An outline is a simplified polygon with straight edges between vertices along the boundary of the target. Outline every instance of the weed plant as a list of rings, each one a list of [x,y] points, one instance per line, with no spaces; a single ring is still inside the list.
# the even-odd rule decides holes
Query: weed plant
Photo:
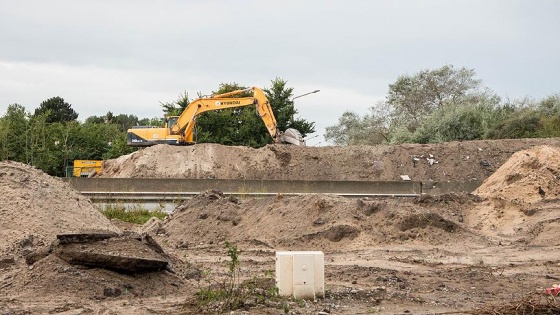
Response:
[[[278,289],[274,284],[273,272],[267,272],[261,276],[256,276],[242,282],[240,278],[241,270],[240,266],[239,253],[237,246],[226,241],[225,246],[230,260],[226,261],[227,271],[225,278],[218,279],[209,272],[211,271],[206,271],[202,279],[203,284],[196,294],[197,302],[199,308],[202,313],[221,313],[246,307],[253,307],[257,305],[270,305],[280,300]]]
[[[151,211],[146,209],[140,208],[127,209],[121,205],[106,205],[102,210],[101,208],[101,213],[110,219],[117,219],[126,222],[137,224],[143,224],[147,222],[151,217],[156,217],[161,220],[165,219],[168,214],[160,210]]]

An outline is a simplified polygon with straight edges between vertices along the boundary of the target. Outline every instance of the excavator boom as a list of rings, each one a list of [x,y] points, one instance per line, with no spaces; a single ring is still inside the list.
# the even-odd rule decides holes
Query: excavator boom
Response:
[[[251,88],[239,90],[197,99],[191,102],[180,115],[170,120],[166,128],[142,128],[140,127],[129,129],[127,135],[127,143],[131,146],[148,146],[161,143],[180,145],[195,144],[194,129],[197,116],[204,112],[209,111],[240,107],[255,105],[258,114],[263,121],[269,133],[276,143],[288,143],[302,146],[306,144],[301,134],[296,129],[289,129],[283,132],[278,130],[277,123],[271,107],[263,91],[255,86]],[[234,97],[234,96],[248,93],[253,92],[253,97]]]

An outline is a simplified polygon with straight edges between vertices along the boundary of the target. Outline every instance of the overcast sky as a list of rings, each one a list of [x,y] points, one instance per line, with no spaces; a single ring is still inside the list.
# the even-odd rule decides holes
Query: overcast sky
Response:
[[[92,115],[101,116],[110,111],[116,114],[132,114],[141,118],[163,116],[159,102],[172,102],[184,91],[195,97],[199,91],[208,95],[222,83],[234,82],[247,86],[270,87],[270,81],[277,77],[287,80],[295,96],[319,89],[318,93],[299,98],[294,102],[300,117],[316,122],[318,136],[307,143],[313,145],[323,141],[324,127],[335,124],[346,109],[362,114],[387,94],[388,86],[403,74],[413,74],[421,70],[438,68],[446,64],[474,69],[483,83],[503,97],[518,98],[529,96],[537,99],[560,92],[560,0],[420,0],[322,1],[318,0],[234,1],[219,0],[211,1],[78,1],[14,1],[0,0],[0,114],[4,114],[8,104],[19,103],[32,112],[42,101],[55,96],[63,97],[79,114],[80,121]]]

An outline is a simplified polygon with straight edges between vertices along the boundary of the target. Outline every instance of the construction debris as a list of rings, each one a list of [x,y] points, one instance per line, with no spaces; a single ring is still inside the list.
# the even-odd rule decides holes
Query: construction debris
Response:
[[[160,246],[150,237],[143,239],[135,235],[123,235],[119,236],[109,233],[80,233],[74,234],[57,235],[59,242],[56,246],[55,251],[56,255],[70,264],[104,268],[128,273],[132,273],[164,270],[169,264]]]

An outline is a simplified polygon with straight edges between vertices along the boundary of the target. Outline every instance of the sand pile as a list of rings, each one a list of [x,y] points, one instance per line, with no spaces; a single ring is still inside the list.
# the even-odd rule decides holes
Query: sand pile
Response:
[[[61,180],[50,176],[26,164],[6,161],[8,162],[0,162],[0,185],[1,189],[0,200],[0,253],[13,250],[17,248],[50,245],[56,238],[56,234],[76,232],[82,230],[106,230],[120,232],[117,228],[97,210],[93,206],[89,199],[83,197]]]
[[[60,244],[52,251],[48,248],[56,239],[57,234],[68,234],[87,231],[105,231],[122,232],[93,207],[89,199],[82,197],[67,184],[25,164],[10,162],[0,162],[0,185],[2,193],[0,197],[0,259],[0,269],[3,276],[0,279],[1,293],[18,298],[9,301],[25,300],[34,301],[24,306],[31,311],[23,313],[44,314],[66,312],[65,308],[56,308],[63,301],[84,313],[114,313],[112,307],[98,305],[100,301],[122,297],[126,299],[174,294],[188,288],[178,276],[167,271],[128,274],[98,265],[86,266],[79,263],[71,264],[61,259],[59,255],[64,252],[64,257],[84,259],[96,253],[107,254],[103,259],[109,259],[113,256],[121,255],[126,258],[115,262],[120,262],[135,256],[146,258],[157,257],[144,246],[130,247],[131,241],[123,244],[124,238],[117,238],[113,241],[106,241],[78,244],[66,244],[62,253]],[[69,254],[69,246],[74,246],[74,253],[83,250],[89,255]],[[16,309],[20,306],[19,301],[9,304]],[[10,308],[4,309],[0,309],[12,315]],[[182,267],[177,265],[178,271]]]
[[[502,198],[508,200],[520,200],[526,202],[534,202],[549,199],[557,199],[560,195],[560,149],[556,147],[546,146],[538,146],[530,149],[517,152],[491,176],[486,180],[482,184],[474,193],[482,197],[497,198]]]
[[[234,147],[215,144],[198,144],[193,146],[179,147],[164,145],[149,147],[113,160],[105,161],[101,177],[128,178],[198,178],[302,180],[401,180],[400,175],[407,175],[414,181],[446,181],[465,182],[482,181],[495,171],[517,151],[527,149],[537,145],[560,146],[560,138],[546,139],[491,140],[429,144],[411,144],[395,145],[332,147],[302,147],[275,144],[256,149],[245,147]]]
[[[233,147],[211,144],[201,144],[194,146],[181,147],[166,145],[157,145],[140,150],[113,160],[104,161],[101,177],[138,178],[245,178],[247,170],[260,167],[257,165],[269,165],[273,168],[277,166],[271,164],[275,159],[271,152],[262,152],[258,150],[246,147]]]
[[[540,232],[549,230],[549,225],[557,221],[560,215],[555,207],[550,207],[550,203],[557,201],[560,196],[560,148],[548,146],[537,146],[530,149],[517,152],[478,188],[474,193],[488,199],[470,211],[468,215],[468,223],[488,235],[515,236],[526,235],[530,238],[541,239]]]
[[[264,246],[269,248],[291,250],[334,250],[342,248],[361,248],[368,246],[391,243],[400,244],[441,244],[453,239],[459,242],[471,240],[471,235],[458,223],[452,221],[453,213],[441,213],[417,204],[413,200],[392,198],[355,200],[331,195],[312,195],[292,197],[278,196],[274,197],[238,200],[231,197],[226,197],[217,191],[207,191],[193,198],[175,209],[171,217],[164,222],[160,232],[167,234],[167,242],[179,247],[217,245],[227,241],[248,246]]]

